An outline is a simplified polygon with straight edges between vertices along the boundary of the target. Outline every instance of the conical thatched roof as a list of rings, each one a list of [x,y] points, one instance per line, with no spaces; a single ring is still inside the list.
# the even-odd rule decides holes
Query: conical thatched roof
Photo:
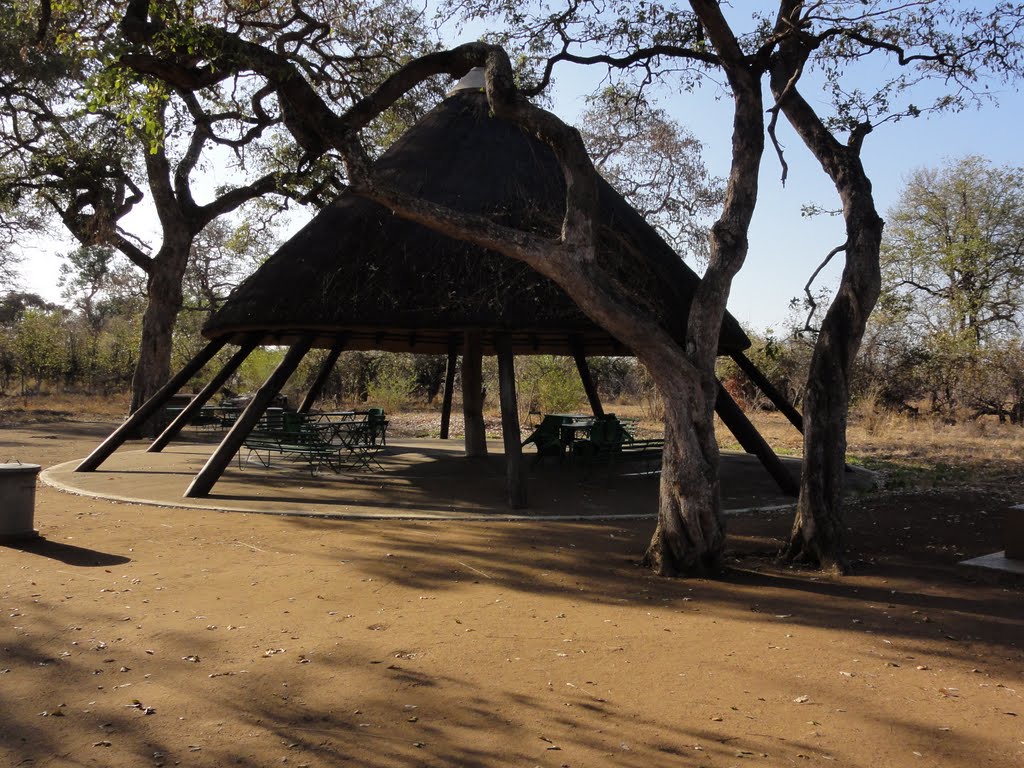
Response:
[[[451,239],[400,218],[378,205],[347,192],[318,215],[233,292],[224,307],[207,323],[203,333],[209,338],[264,330],[265,342],[286,343],[304,333],[315,332],[318,346],[330,346],[342,331],[350,334],[347,348],[433,353],[446,351],[450,339],[468,329],[483,330],[485,349],[491,350],[491,332],[510,331],[515,352],[567,354],[570,335],[582,339],[587,354],[629,354],[629,350],[588,319],[558,286],[525,265],[492,252]],[[376,163],[376,167],[393,185],[455,209],[482,214],[514,227],[555,234],[560,226],[564,208],[564,181],[551,149],[512,124],[491,117],[483,94],[462,90],[451,95],[398,140]],[[677,338],[683,339],[688,306],[699,278],[612,188],[600,181],[600,259],[627,273],[638,297],[661,317]],[[727,315],[720,342],[722,353],[745,349],[750,343],[733,317]]]

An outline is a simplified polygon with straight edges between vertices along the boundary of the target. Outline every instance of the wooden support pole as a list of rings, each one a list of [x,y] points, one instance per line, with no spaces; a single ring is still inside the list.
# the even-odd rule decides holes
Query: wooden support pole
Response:
[[[499,393],[502,421],[502,430],[506,467],[507,494],[509,507],[516,510],[525,507],[527,503],[526,474],[523,470],[523,464],[520,428],[515,379],[514,357],[510,337],[506,333],[496,334],[495,341],[497,350],[499,374]]]
[[[343,332],[332,346],[328,355],[321,366],[313,383],[298,408],[298,413],[308,413],[320,395],[340,355],[347,345],[350,336],[349,332]]]
[[[458,338],[453,336],[449,339],[448,348],[446,372],[442,405],[440,432],[440,438],[445,440],[449,438],[450,421],[453,398],[454,381],[457,362]]]
[[[312,345],[313,336],[309,335],[302,338],[291,347],[283,360],[256,393],[217,448],[185,492],[185,497],[195,498],[206,496],[221,476],[234,456],[242,446],[245,439],[256,425],[270,404],[286,383]]]
[[[216,355],[227,342],[227,337],[222,337],[211,341],[187,364],[169,379],[167,383],[137,409],[99,446],[82,461],[75,471],[80,472],[94,471],[98,467],[117,450],[139,426],[147,421],[175,394]]]
[[[737,403],[719,382],[715,409],[722,421],[737,439],[745,451],[756,456],[784,493],[793,496],[799,496],[799,485],[778,457],[753,425],[747,418]]]
[[[570,348],[593,414],[597,417],[604,417],[604,411],[586,359],[584,344],[582,338],[573,334],[569,339]]]
[[[486,434],[483,413],[484,402],[482,368],[483,345],[481,332],[468,330],[465,335],[462,368],[462,387],[464,420],[465,452],[467,457],[487,456]]]
[[[753,362],[748,359],[742,352],[736,352],[729,355],[760,391],[764,393],[778,410],[784,414],[797,430],[803,433],[803,419],[800,413],[781,392],[779,392]]]
[[[171,442],[190,421],[193,415],[198,412],[223,385],[245,360],[259,342],[263,334],[258,333],[246,335],[239,348],[228,362],[201,391],[188,404],[152,443],[146,452],[159,452]]]

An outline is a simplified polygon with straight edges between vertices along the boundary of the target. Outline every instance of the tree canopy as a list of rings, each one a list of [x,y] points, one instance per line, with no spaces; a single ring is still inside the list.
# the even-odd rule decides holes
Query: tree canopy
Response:
[[[431,49],[418,12],[400,0],[365,3],[175,3],[141,4],[132,0],[66,0],[62,2],[19,1],[4,9],[10,23],[0,30],[0,159],[0,199],[11,207],[56,215],[82,246],[113,246],[147,276],[148,297],[133,388],[133,408],[150,396],[169,375],[175,320],[183,301],[182,286],[194,240],[210,224],[256,202],[326,202],[341,182],[338,163],[325,156],[326,146],[299,146],[285,138],[290,106],[271,89],[247,76],[216,77],[176,88],[143,65],[129,66],[133,58],[130,38],[146,34],[158,49],[172,39],[198,56],[210,42],[205,30],[210,21],[225,25],[242,45],[266,44],[304,76],[325,103],[349,104],[409,57]],[[368,131],[368,146],[374,147],[421,107],[415,92],[402,99],[388,119],[375,122]],[[146,208],[160,229],[157,238],[136,213]],[[260,219],[274,214],[270,206],[261,208]],[[146,19],[135,24],[139,7]]]
[[[922,168],[911,173],[899,199],[887,215],[888,225],[882,251],[882,262],[890,301],[904,303],[911,328],[922,338],[944,336],[979,345],[1019,330],[1024,305],[1024,169],[1013,167],[995,167],[979,156],[971,156],[952,161],[939,168]]]

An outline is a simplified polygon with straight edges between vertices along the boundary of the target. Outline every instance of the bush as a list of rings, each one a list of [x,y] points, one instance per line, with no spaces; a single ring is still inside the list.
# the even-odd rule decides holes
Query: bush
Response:
[[[546,355],[532,355],[517,358],[517,392],[520,406],[528,411],[538,411],[546,413],[567,413],[579,410],[586,401],[586,395],[578,372],[571,358]]]
[[[367,386],[367,403],[376,407],[383,407],[386,413],[400,413],[409,403],[413,392],[417,384],[416,370],[413,355],[405,354],[392,354],[382,353],[377,359],[374,369]]]

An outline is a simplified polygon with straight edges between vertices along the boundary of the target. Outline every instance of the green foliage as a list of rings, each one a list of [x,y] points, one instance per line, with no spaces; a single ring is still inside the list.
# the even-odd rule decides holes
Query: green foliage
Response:
[[[126,391],[130,385],[137,361],[141,334],[141,316],[137,314],[117,314],[109,319],[95,343],[96,354],[94,388],[106,394]]]
[[[401,412],[408,404],[417,382],[416,373],[415,356],[407,354],[389,354],[385,353],[375,356],[373,368],[367,384],[367,403],[375,407],[383,407],[387,413]]]
[[[11,338],[15,369],[22,379],[22,389],[25,390],[27,382],[31,381],[35,392],[39,391],[44,381],[60,377],[68,361],[68,350],[64,328],[64,316],[62,312],[33,309],[27,309],[21,317]]]
[[[231,390],[239,394],[246,394],[255,392],[270,376],[283,359],[285,351],[280,348],[257,347],[245,360],[234,375],[228,385]]]
[[[985,158],[969,155],[937,169],[920,169],[911,174],[897,204],[889,211],[882,256],[886,300],[893,304],[903,301],[907,320],[921,335],[943,335],[952,339],[966,334],[976,346],[1016,330],[1022,317],[1022,296],[1024,281],[1024,169],[1012,167],[993,167]]]
[[[85,246],[63,255],[58,284],[62,291],[62,296],[72,309],[78,311],[92,328],[98,332],[106,320],[115,316],[128,317],[139,314],[144,310],[145,283],[142,274],[125,259],[108,246]]]
[[[1018,421],[1022,402],[1016,365],[1021,355],[1020,324],[1024,316],[1024,169],[1012,167],[996,167],[983,158],[970,155],[935,169],[921,169],[910,175],[898,203],[889,211],[882,252],[883,292],[867,332],[860,365],[865,389],[885,407],[912,410],[923,404],[950,419],[985,413]]]
[[[805,334],[793,333],[780,337],[770,328],[762,334],[749,329],[744,329],[751,341],[751,345],[744,353],[784,397],[799,410],[802,406],[803,393],[814,341]],[[773,410],[774,406],[733,361],[727,358],[719,358],[716,367],[716,374],[732,395],[745,408]]]
[[[636,359],[631,357],[589,357],[588,363],[595,385],[603,398],[610,401],[625,397],[633,396],[636,391],[636,382],[640,365]]]
[[[518,398],[522,409],[547,413],[570,413],[579,410],[586,401],[586,396],[579,375],[571,358],[546,355],[532,355],[516,358]]]

